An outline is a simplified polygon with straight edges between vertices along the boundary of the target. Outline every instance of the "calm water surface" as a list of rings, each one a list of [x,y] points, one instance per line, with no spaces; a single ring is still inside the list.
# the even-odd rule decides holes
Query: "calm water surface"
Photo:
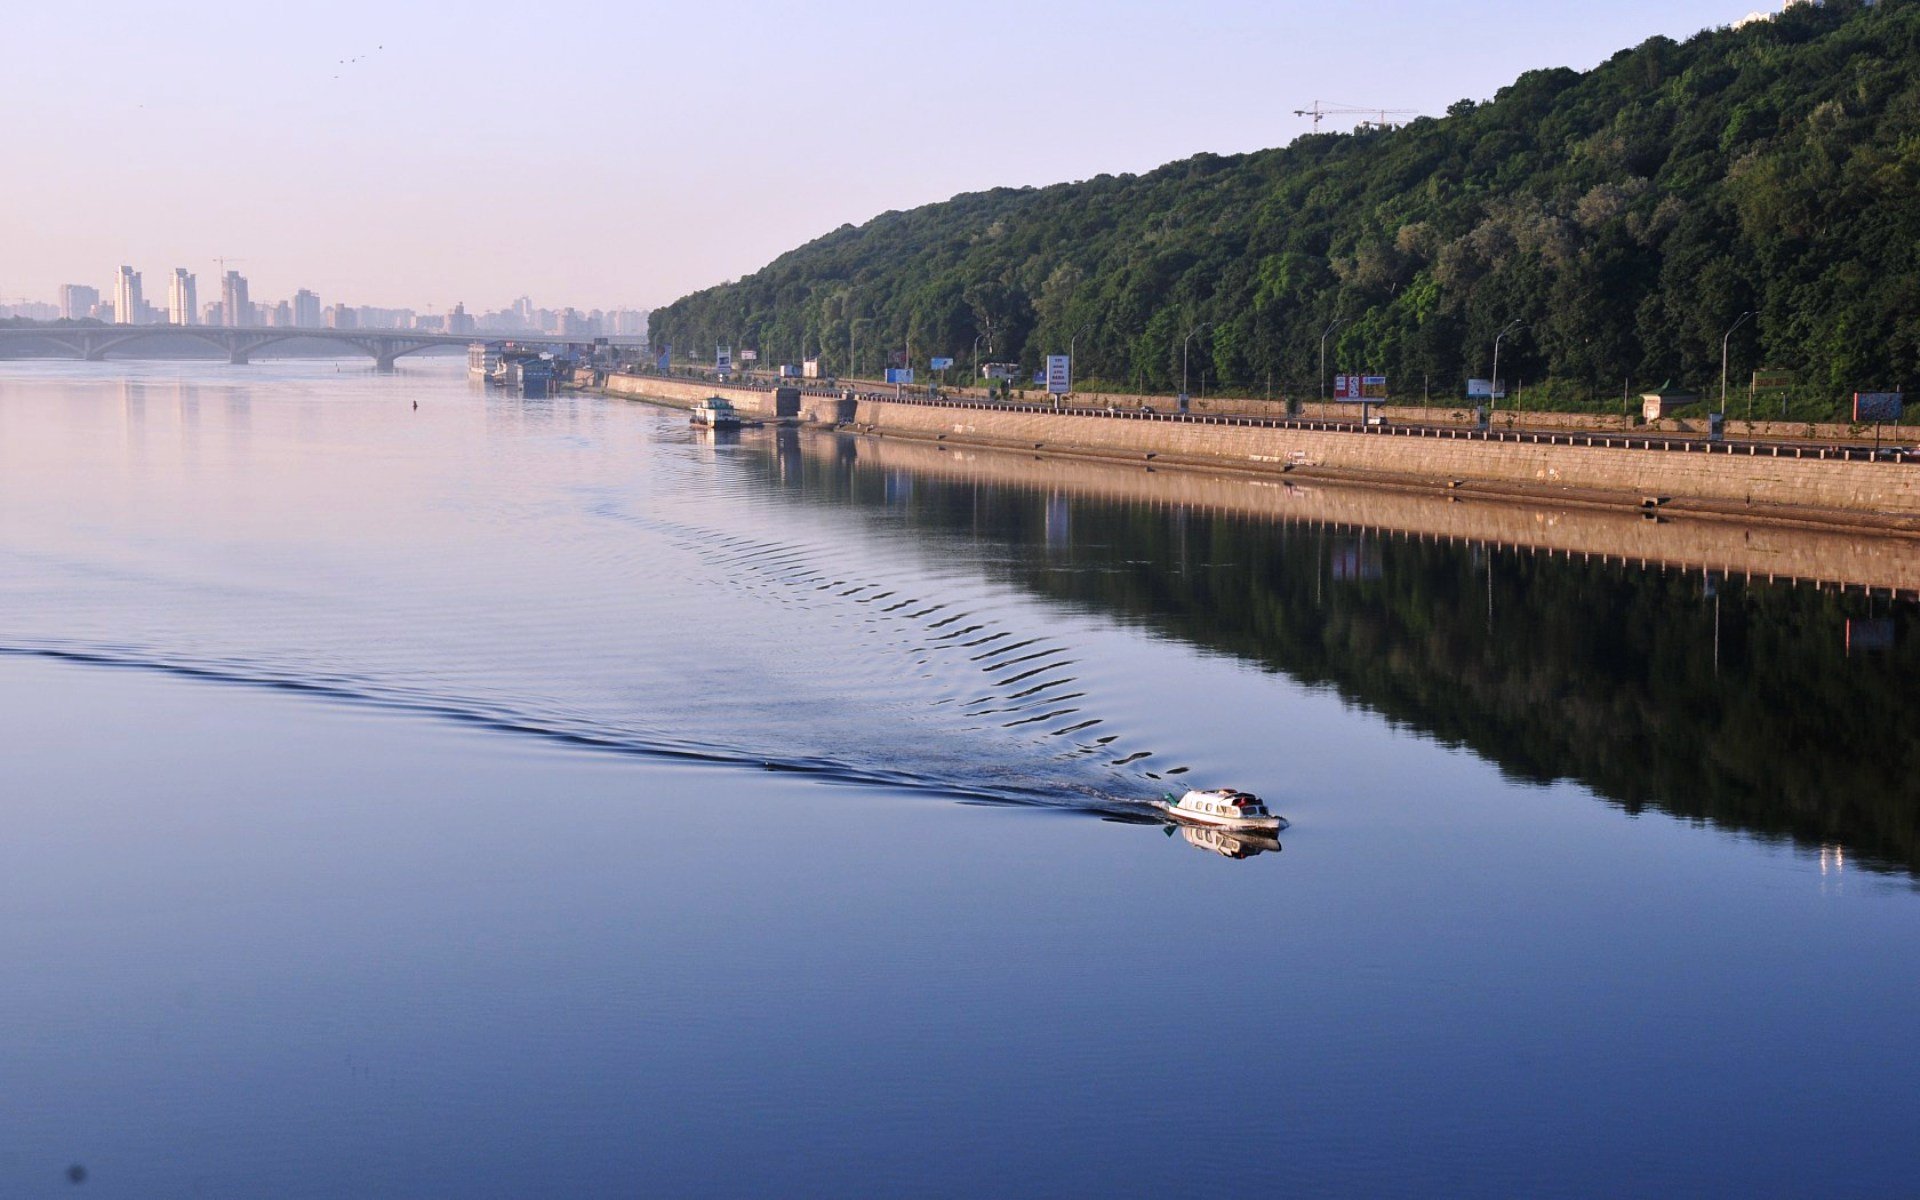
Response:
[[[859,439],[758,431],[716,440],[669,411],[586,398],[523,403],[471,391],[458,365],[425,362],[382,378],[353,363],[0,363],[0,710],[8,835],[0,840],[1,1195],[901,1195],[1910,1195],[1920,1137],[1919,760],[1911,734],[1920,629],[1910,604],[1683,573],[1633,570],[1196,508],[1152,491],[1098,497],[1058,485],[1045,462],[900,470]],[[1295,821],[1281,849],[1237,858],[1144,823],[1138,802],[1190,783],[1251,787]]]

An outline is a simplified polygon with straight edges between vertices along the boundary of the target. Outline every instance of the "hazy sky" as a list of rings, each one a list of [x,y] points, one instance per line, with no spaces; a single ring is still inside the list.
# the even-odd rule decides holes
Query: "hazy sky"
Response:
[[[122,261],[144,270],[149,298],[164,303],[163,273],[178,265],[200,273],[202,299],[217,297],[215,256],[238,258],[256,299],[276,300],[305,285],[332,303],[493,308],[524,292],[543,305],[649,306],[736,275],[841,224],[991,186],[1044,183],[1146,169],[1199,151],[1236,152],[1283,144],[1309,128],[1293,111],[1317,99],[1438,113],[1456,98],[1486,98],[1523,70],[1560,64],[1583,69],[1658,32],[1679,37],[1744,16],[1754,0],[1612,0],[1608,3],[1192,0],[1182,4],[1025,0],[924,7],[861,1],[429,5],[345,0],[314,5],[17,1],[8,6],[10,111],[0,192],[0,300],[51,299],[63,281],[105,286]]]

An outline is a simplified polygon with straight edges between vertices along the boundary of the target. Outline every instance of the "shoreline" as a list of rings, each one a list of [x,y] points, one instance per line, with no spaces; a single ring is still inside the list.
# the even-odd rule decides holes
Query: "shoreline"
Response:
[[[683,409],[718,394],[752,417],[928,444],[973,446],[1028,456],[1083,460],[1151,470],[1162,468],[1263,479],[1324,482],[1440,498],[1555,505],[1637,514],[1650,521],[1688,518],[1920,540],[1920,464],[1729,453],[1687,455],[1660,449],[1581,443],[1570,434],[1530,443],[1479,441],[1456,436],[1388,437],[1355,431],[1250,425],[1222,418],[1205,421],[1138,421],[1097,413],[993,408],[970,403],[935,404],[723,386],[657,377],[615,375],[599,391],[602,395]]]

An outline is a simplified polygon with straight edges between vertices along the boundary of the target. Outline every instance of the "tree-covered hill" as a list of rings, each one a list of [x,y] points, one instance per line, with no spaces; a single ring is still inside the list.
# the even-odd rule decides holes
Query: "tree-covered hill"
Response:
[[[1832,0],[1679,42],[1657,37],[1585,73],[1559,68],[1526,73],[1486,105],[1466,102],[1398,129],[1304,136],[1285,148],[1232,157],[1202,155],[1141,175],[973,194],[834,231],[739,281],[693,294],[652,314],[653,341],[699,357],[724,342],[784,361],[818,353],[831,371],[846,370],[850,330],[860,372],[878,370],[889,350],[970,360],[979,337],[982,357],[1034,364],[1077,339],[1078,374],[1145,391],[1178,387],[1182,344],[1191,329],[1194,385],[1314,392],[1322,333],[1336,319],[1327,370],[1384,370],[1400,395],[1460,396],[1466,377],[1487,374],[1495,333],[1516,319],[1526,326],[1502,346],[1501,376],[1574,404],[1671,379],[1717,390],[1723,334],[1748,310],[1758,311],[1730,340],[1734,379],[1759,366],[1796,372],[1808,416],[1856,389],[1902,388],[1920,372],[1920,0]]]

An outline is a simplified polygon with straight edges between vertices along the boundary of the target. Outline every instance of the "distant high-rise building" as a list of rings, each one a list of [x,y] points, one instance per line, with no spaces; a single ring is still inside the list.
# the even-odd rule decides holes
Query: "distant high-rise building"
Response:
[[[532,327],[534,310],[530,298],[523,296],[514,301],[511,307],[511,311],[521,324],[528,327]]]
[[[269,316],[269,324],[275,327],[289,327],[294,324],[292,304],[285,300],[281,300],[275,305]]]
[[[322,306],[316,293],[304,288],[296,292],[292,302],[292,322],[294,326],[302,328],[322,328]]]
[[[199,317],[197,299],[197,277],[183,268],[175,268],[169,280],[168,321],[175,326],[194,325]]]
[[[29,320],[44,321],[56,319],[60,310],[56,305],[22,299],[17,303],[0,306],[0,317],[24,318]]]
[[[101,301],[98,289],[84,285],[66,284],[60,288],[60,317],[69,320],[79,320],[91,317]]]
[[[415,313],[410,309],[395,309],[373,306],[358,306],[353,310],[358,329],[407,329],[413,326]]]
[[[134,324],[141,320],[145,303],[142,294],[141,274],[129,266],[121,265],[116,279],[115,300],[115,321],[121,324]]]
[[[208,301],[203,308],[203,324],[209,326],[216,327],[225,325],[225,310],[221,301]]]
[[[463,302],[457,302],[453,309],[446,315],[445,326],[446,332],[450,334],[471,334],[476,328],[474,318],[466,312]]]
[[[327,328],[338,329],[353,329],[357,327],[357,314],[351,306],[337,304],[329,306],[325,309],[325,324]]]
[[[248,285],[246,279],[236,270],[227,270],[222,281],[222,300],[224,323],[228,326],[246,326],[254,323],[251,304],[248,298]]]

